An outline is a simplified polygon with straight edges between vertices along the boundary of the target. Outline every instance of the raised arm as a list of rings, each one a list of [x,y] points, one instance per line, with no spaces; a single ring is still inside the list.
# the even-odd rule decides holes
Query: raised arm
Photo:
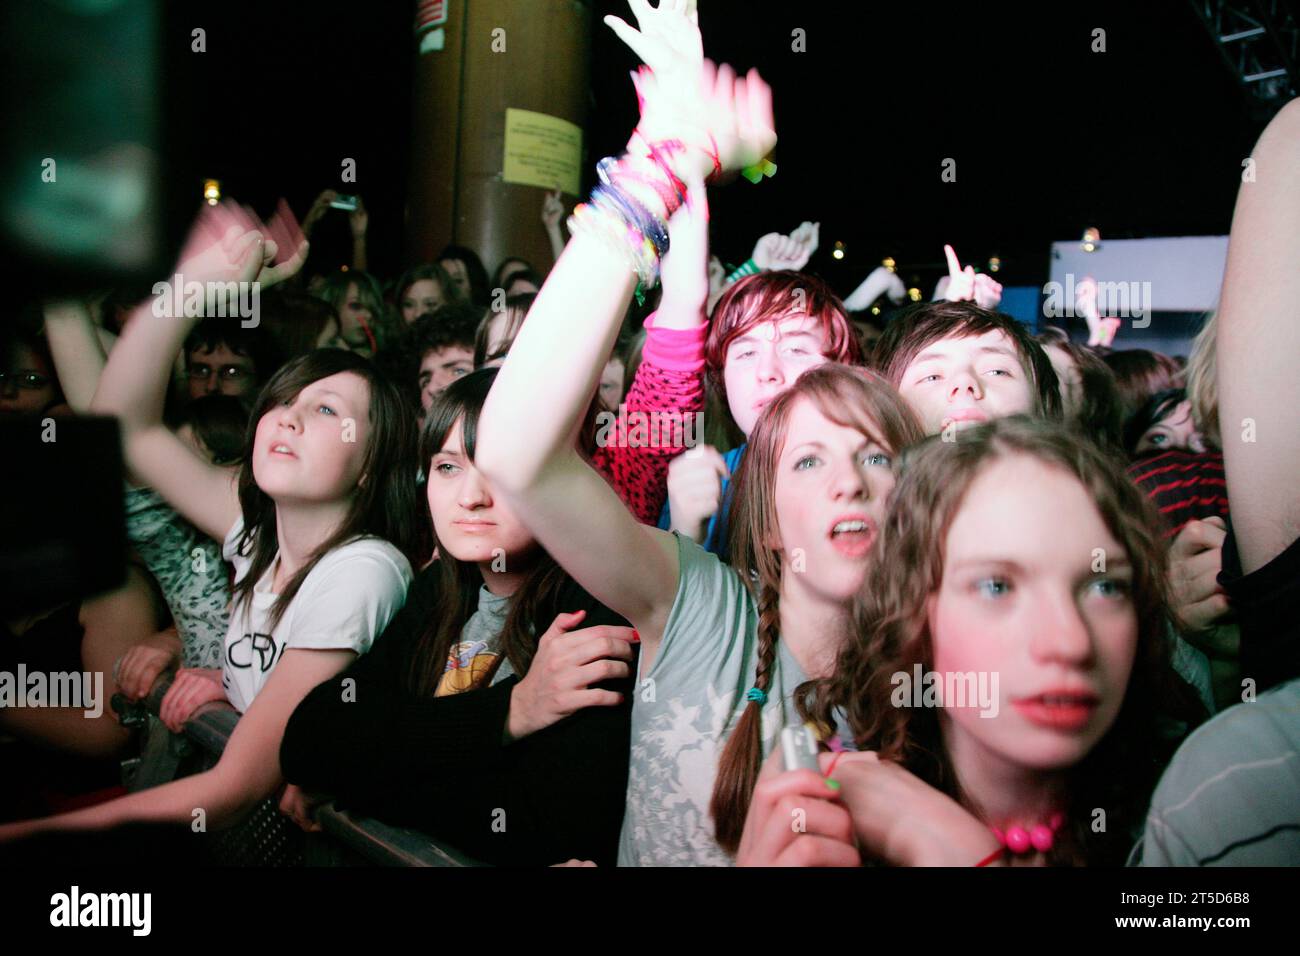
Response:
[[[1295,541],[1300,532],[1300,431],[1295,428],[1294,413],[1300,406],[1300,381],[1294,370],[1300,351],[1300,182],[1300,100],[1293,100],[1277,114],[1262,134],[1252,154],[1257,171],[1254,181],[1242,183],[1234,215],[1218,316],[1217,351],[1221,425],[1232,521],[1245,574],[1263,567]]]
[[[233,472],[205,462],[165,427],[161,418],[172,363],[199,317],[169,315],[172,298],[162,283],[155,286],[155,298],[136,308],[106,365],[90,408],[94,412],[118,417],[123,434],[124,452],[130,471],[165,497],[176,510],[211,537],[222,540],[241,514]],[[184,283],[258,282],[263,289],[297,270],[306,254],[305,242],[279,265],[274,265],[278,243],[264,236],[249,219],[231,208],[223,207],[202,212],[175,271]],[[286,240],[293,230],[278,214],[268,232]]]
[[[684,180],[756,161],[772,146],[770,91],[755,74],[740,83],[726,66],[713,73],[705,67],[689,2],[667,0],[656,10],[633,0],[642,33],[617,20],[610,24],[644,58],[655,73],[641,75],[642,123],[624,158],[604,171],[620,195],[609,200],[596,193],[591,207],[578,207],[572,239],[546,282],[486,402],[478,429],[476,462],[546,548],[588,592],[633,623],[641,633],[644,654],[651,657],[675,595],[678,572],[674,540],[636,522],[606,483],[582,461],[574,446],[574,432],[596,386],[636,280],[625,249],[631,250],[644,279],[648,242],[628,243],[630,216],[620,222],[613,210],[625,205],[620,196],[630,196],[657,218],[640,233],[659,229],[683,199],[678,188]],[[666,144],[675,141],[689,145],[671,150]]]
[[[44,310],[46,339],[49,346],[61,387],[70,407],[78,413],[88,412],[106,361],[106,353],[117,338],[110,333],[96,328],[86,304],[78,299],[47,303]]]

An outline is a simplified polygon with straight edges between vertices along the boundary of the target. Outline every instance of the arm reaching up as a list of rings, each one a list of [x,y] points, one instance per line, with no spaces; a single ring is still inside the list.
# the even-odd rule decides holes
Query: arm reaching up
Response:
[[[1295,409],[1300,408],[1300,381],[1295,374],[1295,361],[1300,352],[1300,277],[1295,266],[1300,259],[1300,99],[1285,106],[1265,129],[1252,154],[1258,170],[1256,181],[1241,184],[1233,220],[1218,316],[1217,354],[1223,446],[1232,519],[1244,573],[1258,570],[1292,544],[1300,533],[1300,434],[1294,424]]]
[[[199,317],[158,315],[158,306],[167,300],[157,299],[136,308],[107,364],[90,407],[94,413],[117,416],[123,433],[125,459],[132,473],[162,494],[177,511],[211,537],[222,540],[241,513],[233,474],[198,457],[162,423],[162,412],[172,363]],[[293,274],[306,258],[306,245],[284,204],[264,230],[249,215],[232,206],[205,208],[197,220],[175,272],[183,282],[204,284],[258,282],[262,289]],[[282,249],[297,248],[293,255],[283,255]]]
[[[676,592],[678,573],[675,541],[663,532],[637,524],[606,483],[581,459],[573,443],[574,431],[594,391],[637,277],[651,280],[666,237],[666,220],[682,201],[686,181],[715,171],[743,167],[764,156],[773,144],[770,90],[755,73],[740,81],[728,67],[713,68],[703,61],[695,17],[686,0],[667,0],[654,10],[641,0],[631,0],[642,32],[612,17],[607,20],[651,68],[637,81],[643,104],[641,124],[622,160],[601,162],[601,182],[588,205],[579,206],[570,227],[573,237],[542,289],[487,400],[478,427],[476,464],[527,523],[544,548],[592,595],[633,623],[642,636],[644,668],[654,654]]]

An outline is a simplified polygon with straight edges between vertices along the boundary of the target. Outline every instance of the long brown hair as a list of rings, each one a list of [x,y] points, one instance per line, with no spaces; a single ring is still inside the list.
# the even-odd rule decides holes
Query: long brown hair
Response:
[[[319,349],[289,361],[271,379],[259,394],[248,424],[238,482],[244,529],[236,547],[241,554],[252,554],[249,572],[234,586],[235,606],[251,601],[256,584],[273,563],[279,551],[275,502],[256,485],[251,461],[258,423],[273,407],[296,398],[305,386],[343,371],[358,374],[369,386],[368,418],[371,425],[362,463],[361,478],[342,523],[316,550],[281,591],[271,609],[268,628],[273,630],[310,572],[326,553],[358,536],[371,535],[387,540],[410,558],[415,545],[409,517],[416,512],[414,453],[414,418],[397,389],[368,359],[342,349]]]
[[[905,453],[876,556],[853,608],[853,637],[841,648],[832,677],[806,682],[796,694],[803,717],[833,727],[836,713],[843,712],[858,748],[876,750],[881,758],[896,761],[930,784],[961,801],[964,796],[943,745],[936,709],[892,706],[893,674],[933,665],[933,637],[929,629],[927,602],[942,584],[946,535],[973,480],[993,462],[1014,455],[1026,455],[1073,475],[1090,494],[1107,528],[1123,546],[1133,569],[1132,596],[1138,624],[1138,648],[1123,703],[1113,726],[1087,757],[1068,772],[1070,828],[1062,830],[1051,863],[1120,862],[1131,844],[1130,827],[1140,824],[1156,779],[1177,742],[1161,732],[1161,719],[1182,720],[1184,730],[1205,717],[1195,693],[1173,672],[1166,628],[1166,556],[1159,525],[1148,499],[1125,476],[1123,462],[1072,432],[1038,420],[1015,416],[973,428],[951,443],[933,438]],[[1090,832],[1094,808],[1105,808],[1109,818],[1103,833]]]
[[[439,555],[435,562],[437,577],[436,613],[432,616],[413,653],[407,677],[408,691],[423,696],[433,696],[443,675],[453,645],[477,607],[479,592],[485,581],[476,563],[457,560],[441,548],[426,500],[425,510]],[[508,659],[516,674],[526,674],[536,650],[538,637],[551,623],[561,590],[570,584],[571,578],[540,545],[535,549],[533,566],[519,588],[511,595],[496,666]],[[434,457],[459,421],[464,457],[474,460],[477,426],[481,410],[499,369],[486,367],[463,377],[436,396],[427,412],[419,441],[419,458],[427,472]],[[584,436],[594,434],[594,402],[583,429]],[[481,679],[491,681],[491,672]]]
[[[765,692],[769,688],[779,633],[779,602],[783,573],[783,551],[770,543],[781,540],[774,494],[778,462],[786,442],[792,410],[800,400],[810,400],[824,417],[837,424],[860,431],[895,453],[924,437],[913,413],[894,388],[875,373],[832,362],[809,370],[765,409],[755,427],[735,478],[736,492],[732,508],[730,545],[733,562],[752,593],[758,611],[756,687]],[[721,753],[710,809],[715,822],[715,838],[724,849],[735,853],[762,761],[761,703],[749,701]]]

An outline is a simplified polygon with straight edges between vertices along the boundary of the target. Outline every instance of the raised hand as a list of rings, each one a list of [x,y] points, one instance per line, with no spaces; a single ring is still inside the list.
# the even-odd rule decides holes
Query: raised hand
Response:
[[[750,166],[768,154],[776,142],[770,89],[754,69],[742,80],[726,65],[719,67],[704,59],[694,0],[662,0],[657,8],[651,8],[645,0],[628,0],[640,28],[639,32],[617,17],[609,16],[604,20],[645,63],[645,68],[633,75],[642,114],[638,129],[641,145],[680,141],[686,148],[673,159],[684,179],[692,168],[703,176]]]
[[[309,246],[287,204],[281,199],[269,224],[262,224],[250,210],[228,202],[214,207],[203,207],[188,237],[176,271],[188,281],[211,282],[259,282],[264,290],[294,275],[305,261]]]
[[[338,196],[337,190],[325,189],[317,196],[302,222],[302,229],[305,234],[309,234],[319,220],[327,213]]]
[[[819,246],[820,223],[809,222],[805,221],[790,234],[791,239],[807,248],[809,258],[816,251]]]
[[[368,213],[363,204],[362,198],[358,195],[356,198],[356,207],[353,211],[349,213],[349,226],[354,237],[365,235],[368,225]]]
[[[816,232],[818,225],[804,222],[795,233],[785,236],[778,233],[771,233],[761,237],[755,246],[751,256],[757,266],[763,270],[787,270],[798,271],[806,265],[817,245]]]
[[[558,230],[565,211],[560,189],[556,189],[554,193],[546,193],[541,212],[541,220],[548,231]]]
[[[945,301],[969,301],[974,299],[976,276],[973,267],[968,265],[963,269],[951,245],[945,245],[944,250],[948,266],[948,284],[944,294]]]
[[[608,15],[603,20],[654,74],[662,105],[672,102],[682,105],[697,93],[700,72],[704,58],[695,0],[660,0],[658,7],[651,7],[646,0],[627,0],[640,29],[633,28],[618,16]]]

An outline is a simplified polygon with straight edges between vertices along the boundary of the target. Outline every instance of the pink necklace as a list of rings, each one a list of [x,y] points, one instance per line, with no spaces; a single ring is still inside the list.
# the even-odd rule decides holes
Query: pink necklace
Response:
[[[1009,827],[1005,832],[996,827],[991,827],[992,831],[1002,845],[1016,855],[1025,854],[1034,850],[1045,853],[1049,852],[1053,847],[1055,834],[1063,825],[1064,817],[1062,813],[1058,812],[1052,815],[1046,825],[1041,823],[1035,825],[1027,830],[1020,826]]]

